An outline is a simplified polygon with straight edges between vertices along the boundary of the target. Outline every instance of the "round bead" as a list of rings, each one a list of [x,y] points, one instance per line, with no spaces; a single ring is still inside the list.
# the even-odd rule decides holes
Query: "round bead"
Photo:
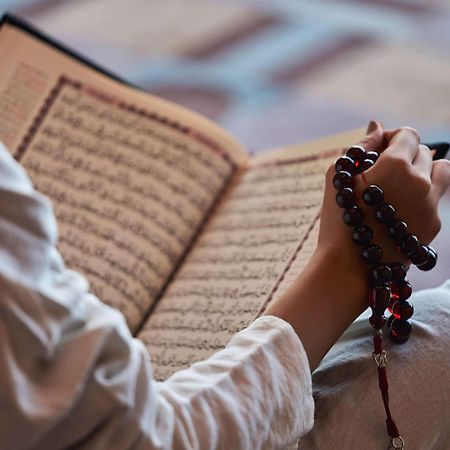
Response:
[[[420,244],[418,238],[414,235],[410,233],[408,233],[400,240],[399,245],[400,250],[406,255],[410,255],[414,253],[418,250]]]
[[[362,161],[366,156],[366,151],[363,147],[359,146],[352,146],[347,150],[346,155],[346,156],[350,158],[354,161]]]
[[[382,251],[381,247],[375,244],[371,244],[363,248],[361,252],[361,255],[364,261],[371,265],[376,264],[381,260],[382,256]]]
[[[385,264],[379,264],[372,269],[371,274],[371,278],[375,285],[382,285],[391,281],[392,277],[392,272],[389,266]]]
[[[374,165],[374,161],[366,158],[366,159],[363,160],[361,164],[361,171],[365,171],[372,167]]]
[[[437,262],[438,257],[437,253],[432,247],[428,247],[428,250],[429,254],[427,262],[419,266],[417,266],[420,270],[424,271],[428,271],[434,268]]]
[[[363,211],[357,206],[352,206],[344,211],[343,216],[344,223],[349,226],[353,226],[353,227],[361,225],[363,223],[364,217]]]
[[[353,180],[352,176],[349,172],[341,171],[335,174],[333,178],[333,186],[338,190],[346,188],[353,188],[354,183]]]
[[[354,161],[350,158],[346,156],[342,156],[344,157],[341,157],[336,161],[335,166],[336,172],[345,171],[353,175],[355,174],[355,168]]]
[[[377,220],[381,223],[385,224],[389,224],[393,222],[395,219],[395,210],[392,205],[385,203],[382,204],[377,206],[375,210],[375,216]]]
[[[352,238],[355,243],[359,245],[364,246],[369,244],[373,236],[373,233],[371,229],[366,225],[361,225],[359,226],[354,228],[352,235]]]
[[[348,208],[354,205],[355,201],[355,196],[353,190],[349,188],[345,188],[337,192],[336,197],[336,202],[339,207],[344,208]]]
[[[389,226],[388,233],[390,238],[395,240],[398,241],[405,237],[407,233],[407,224],[404,222],[400,220],[396,220],[391,224]]]
[[[369,159],[373,161],[374,164],[377,160],[379,156],[378,152],[370,151],[366,153],[366,159]]]
[[[399,263],[393,263],[388,265],[390,266],[392,273],[392,280],[395,281],[403,281],[406,277],[407,273],[407,269],[406,268],[403,264]]]
[[[402,343],[406,342],[409,338],[411,333],[412,327],[411,323],[407,320],[402,320],[394,319],[391,324],[390,331],[390,336],[393,341],[397,343]]]
[[[382,190],[382,189],[375,185],[370,185],[370,186],[366,188],[363,192],[363,201],[370,206],[376,206],[383,202],[384,198],[384,194]]]
[[[418,249],[417,251],[410,255],[411,262],[415,265],[418,266],[425,264],[428,260],[429,256],[429,251],[427,246],[423,245],[421,245]]]
[[[398,300],[403,301],[407,299],[411,296],[412,292],[412,288],[411,284],[407,281],[405,280],[401,280],[403,281],[397,281],[393,282],[391,286],[392,298],[396,301]]]
[[[399,301],[395,302],[392,309],[393,309],[393,315],[395,319],[406,320],[410,319],[413,316],[414,312],[414,308],[412,304],[408,301],[404,301]]]
[[[369,319],[369,322],[373,328],[378,329],[382,328],[385,324],[387,319],[386,318],[384,315],[379,316],[381,315],[372,314]]]

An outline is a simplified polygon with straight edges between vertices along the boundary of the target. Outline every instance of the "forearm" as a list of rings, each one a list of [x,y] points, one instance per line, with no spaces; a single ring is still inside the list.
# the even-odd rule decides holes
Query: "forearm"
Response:
[[[366,269],[361,265],[348,266],[349,257],[341,257],[337,251],[321,249],[316,252],[305,269],[297,278],[283,296],[268,308],[265,314],[279,317],[290,323],[302,342],[308,357],[311,370],[315,369],[321,360],[331,347],[358,315],[362,313],[367,305],[367,293],[368,287]]]

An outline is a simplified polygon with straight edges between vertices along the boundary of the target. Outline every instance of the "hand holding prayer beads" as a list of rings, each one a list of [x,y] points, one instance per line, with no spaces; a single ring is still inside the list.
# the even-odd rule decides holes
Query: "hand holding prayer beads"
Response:
[[[368,152],[361,146],[353,146],[348,149],[346,155],[338,159],[335,165],[336,173],[333,178],[333,185],[337,189],[336,202],[340,208],[344,208],[343,219],[346,225],[353,227],[352,238],[355,243],[363,247],[361,253],[362,259],[372,268],[370,274],[371,296],[369,303],[373,313],[369,323],[376,329],[382,328],[386,321],[384,314],[390,303],[390,299],[395,299],[397,313],[394,319],[390,321],[390,337],[399,344],[407,341],[412,327],[408,320],[412,315],[413,310],[409,303],[404,303],[411,294],[410,286],[406,278],[406,268],[400,263],[395,264],[396,269],[395,276],[389,265],[381,263],[383,253],[381,247],[371,242],[374,234],[371,228],[363,223],[364,215],[361,209],[356,205],[357,201],[354,189],[354,176],[363,172],[372,166],[378,159],[378,154],[374,152]],[[376,220],[388,228],[387,233],[395,242],[398,249],[422,270],[430,270],[435,266],[437,259],[437,254],[431,247],[421,244],[416,236],[408,232],[407,224],[396,217],[396,211],[394,207],[385,201],[383,189],[373,184],[366,187],[362,194],[362,199],[367,206],[374,208]],[[391,301],[390,313],[393,313],[394,305]],[[405,286],[409,286],[409,290],[405,290]]]
[[[363,153],[359,150],[353,150],[348,155],[344,155],[327,171],[326,186],[321,216],[317,253],[327,255],[339,268],[339,278],[348,291],[349,302],[342,301],[341,308],[360,314],[367,308],[369,302],[372,308],[371,326],[373,330],[374,356],[384,405],[388,413],[389,407],[386,372],[387,359],[383,347],[383,326],[397,342],[403,342],[410,336],[411,328],[410,320],[415,312],[410,302],[411,287],[406,278],[409,264],[423,265],[422,270],[430,268],[436,263],[435,253],[428,245],[441,229],[437,205],[450,184],[450,163],[444,160],[434,161],[430,150],[421,144],[416,131],[406,127],[390,131],[384,131],[379,124],[371,123],[367,134],[359,144],[363,148],[376,151]],[[402,442],[390,415],[386,423],[391,442],[398,446]],[[363,199],[363,191],[371,185],[381,188],[382,197],[376,188],[368,200],[375,205],[370,207]],[[346,188],[353,192],[342,195],[340,208],[336,203],[337,192]],[[389,271],[377,266],[386,264],[392,273],[390,282],[382,282],[383,277],[389,277]],[[344,204],[353,197],[355,201],[349,207]],[[408,234],[416,235],[418,242]],[[367,300],[367,292],[371,294]]]
[[[386,424],[393,448],[404,448],[404,443],[390,412],[386,366],[387,359],[382,343],[382,328],[387,322],[392,341],[402,344],[408,340],[412,329],[410,319],[415,311],[408,299],[413,291],[411,285],[407,280],[407,268],[400,262],[388,264],[382,262],[383,250],[379,245],[372,243],[374,234],[370,226],[364,223],[364,212],[358,204],[358,199],[355,190],[355,176],[360,174],[366,186],[362,193],[362,200],[369,208],[373,208],[376,221],[385,226],[389,238],[394,240],[398,250],[421,270],[430,270],[436,265],[437,253],[431,247],[421,244],[416,236],[409,232],[406,222],[397,218],[394,206],[386,202],[383,189],[373,183],[369,185],[363,173],[374,165],[379,155],[375,152],[368,152],[361,146],[353,146],[348,149],[345,156],[338,159],[335,165],[336,173],[333,178],[333,186],[337,189],[336,202],[339,207],[344,209],[343,220],[346,225],[352,228],[352,242],[362,247],[361,254],[362,260],[370,267],[369,276],[369,291],[368,304],[372,311],[369,322],[374,329],[374,348],[373,357],[378,369],[379,384],[387,417]],[[387,308],[392,316],[387,320],[384,314]]]

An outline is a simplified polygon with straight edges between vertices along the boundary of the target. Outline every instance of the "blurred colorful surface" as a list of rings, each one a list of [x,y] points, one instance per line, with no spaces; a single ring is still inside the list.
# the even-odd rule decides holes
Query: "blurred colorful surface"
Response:
[[[0,9],[17,13],[49,33],[139,86],[201,112],[222,124],[254,152],[276,146],[298,143],[325,135],[362,126],[373,118],[383,121],[387,127],[410,125],[418,128],[425,140],[450,139],[450,3],[443,0],[273,0],[222,1],[202,0],[59,0],[0,0]],[[436,245],[442,257],[435,275],[418,276],[412,271],[411,277],[417,287],[433,286],[450,276],[450,194],[441,209],[444,226]]]

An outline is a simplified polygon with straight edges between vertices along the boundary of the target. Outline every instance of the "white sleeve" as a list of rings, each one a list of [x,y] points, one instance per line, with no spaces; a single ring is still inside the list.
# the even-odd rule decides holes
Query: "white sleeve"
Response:
[[[312,427],[314,409],[308,360],[301,343],[289,324],[275,317],[263,317],[235,336],[224,350],[161,383],[154,381],[149,357],[142,343],[132,337],[121,314],[101,302],[89,292],[89,286],[82,276],[65,268],[55,246],[57,232],[51,205],[47,199],[33,189],[25,173],[4,148],[0,146],[0,443],[3,450],[48,449],[227,449],[276,449],[291,444]]]

